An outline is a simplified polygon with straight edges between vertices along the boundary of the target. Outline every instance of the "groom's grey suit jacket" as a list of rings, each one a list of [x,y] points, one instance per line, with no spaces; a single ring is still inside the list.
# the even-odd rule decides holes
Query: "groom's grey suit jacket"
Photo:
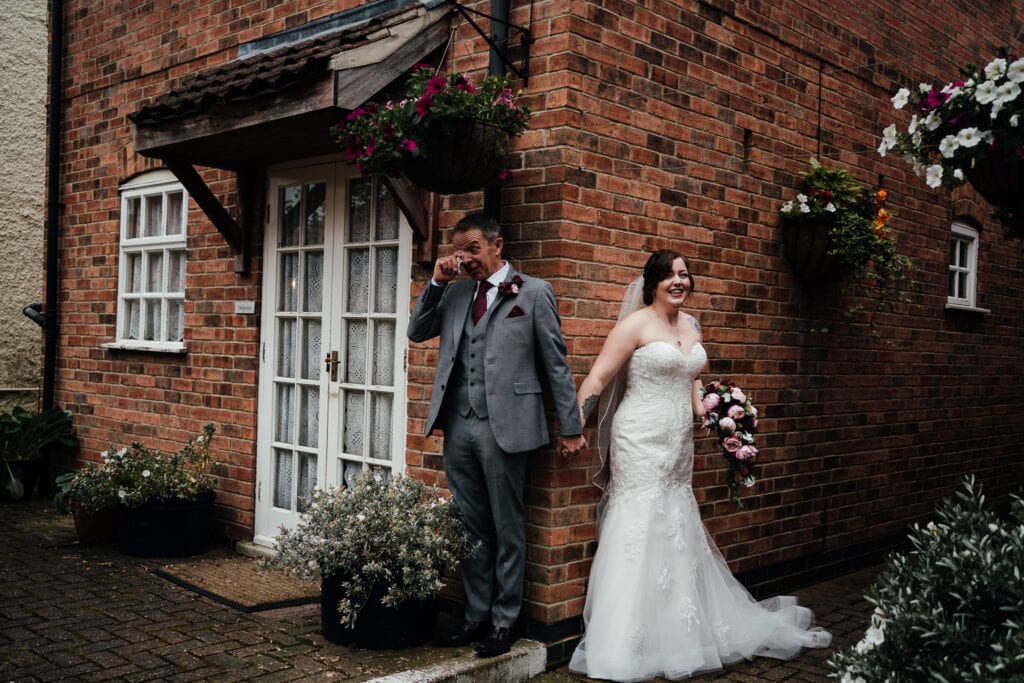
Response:
[[[547,281],[522,275],[510,267],[506,282],[517,276],[522,280],[517,294],[498,292],[497,298],[479,324],[485,325],[483,366],[487,414],[495,440],[506,453],[534,450],[551,442],[544,411],[542,373],[550,389],[561,434],[570,436],[582,433],[575,385],[566,360],[566,350],[552,287]],[[440,336],[438,363],[425,433],[429,435],[436,427],[444,427],[441,412],[464,334],[477,283],[470,279],[459,279],[442,288],[428,283],[415,305],[408,328],[408,337],[416,343]]]

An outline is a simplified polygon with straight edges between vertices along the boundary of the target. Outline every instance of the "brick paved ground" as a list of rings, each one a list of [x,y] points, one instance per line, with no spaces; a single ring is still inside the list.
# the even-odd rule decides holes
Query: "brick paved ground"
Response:
[[[390,672],[411,669],[466,652],[425,647],[397,652],[376,652],[346,648],[326,642],[318,633],[319,613],[317,605],[247,614],[199,596],[150,573],[150,563],[119,554],[111,548],[93,548],[76,545],[72,523],[41,502],[0,506],[0,681],[209,681],[362,681]],[[834,633],[836,643],[827,651],[807,651],[791,663],[761,659],[730,667],[726,672],[693,679],[700,681],[827,681],[826,657],[833,649],[853,644],[863,633],[871,609],[860,595],[877,573],[876,567],[797,591],[802,603],[814,608],[819,622]],[[585,680],[560,669],[538,677],[541,683]]]

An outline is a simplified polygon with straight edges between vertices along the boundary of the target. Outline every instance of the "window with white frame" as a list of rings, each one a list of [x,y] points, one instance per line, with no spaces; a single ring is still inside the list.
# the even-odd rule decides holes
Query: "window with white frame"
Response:
[[[183,187],[169,171],[161,170],[144,174],[121,186],[120,251],[116,343],[110,346],[160,351],[184,351],[184,312],[186,257],[186,232],[188,197]]]
[[[976,295],[979,234],[977,230],[963,222],[953,222],[952,227],[949,252],[949,272],[947,306],[955,308],[975,308],[977,304]]]

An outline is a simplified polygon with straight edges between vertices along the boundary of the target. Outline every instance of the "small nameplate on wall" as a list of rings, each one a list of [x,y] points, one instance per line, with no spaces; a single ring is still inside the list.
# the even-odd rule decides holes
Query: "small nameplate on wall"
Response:
[[[235,314],[245,315],[248,314],[254,314],[256,309],[256,301],[235,301]]]

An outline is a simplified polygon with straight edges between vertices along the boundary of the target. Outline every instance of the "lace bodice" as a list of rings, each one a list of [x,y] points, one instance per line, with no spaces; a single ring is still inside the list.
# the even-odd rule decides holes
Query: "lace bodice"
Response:
[[[635,350],[626,371],[626,388],[612,425],[611,470],[610,493],[617,496],[629,491],[628,495],[647,493],[662,488],[656,484],[689,484],[692,476],[693,444],[692,382],[697,378],[707,362],[706,352],[698,342],[687,355],[670,342],[654,341]]]

